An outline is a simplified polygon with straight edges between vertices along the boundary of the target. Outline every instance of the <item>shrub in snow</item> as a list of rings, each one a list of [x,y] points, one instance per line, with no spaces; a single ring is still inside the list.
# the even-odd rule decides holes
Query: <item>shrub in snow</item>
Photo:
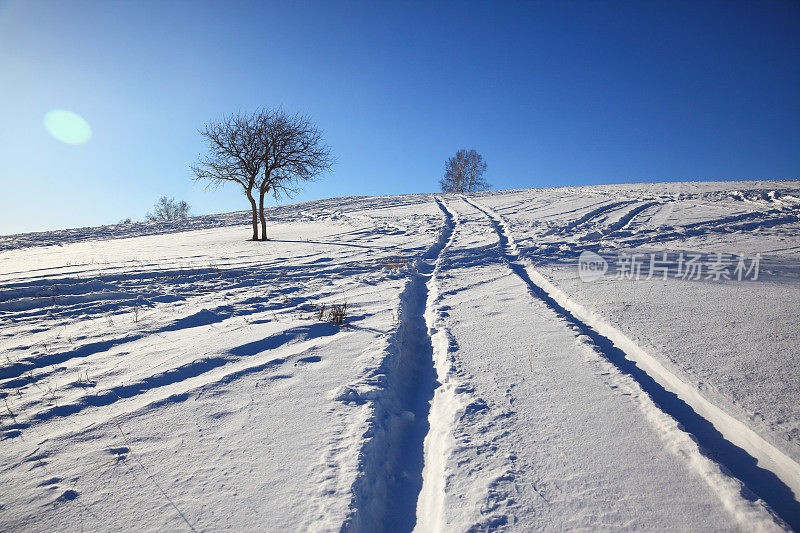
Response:
[[[315,315],[318,321],[327,321],[344,327],[348,323],[347,314],[348,305],[346,301],[341,304],[334,304],[330,307],[323,303],[316,310]]]
[[[172,220],[186,218],[189,214],[190,207],[188,203],[184,201],[175,201],[175,199],[162,196],[158,201],[154,207],[153,212],[146,215],[147,221],[155,221]]]

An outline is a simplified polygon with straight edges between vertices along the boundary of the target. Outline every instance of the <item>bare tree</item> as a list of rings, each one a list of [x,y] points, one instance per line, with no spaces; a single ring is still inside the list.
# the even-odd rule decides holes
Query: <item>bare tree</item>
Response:
[[[473,149],[467,150],[461,149],[452,157],[447,160],[445,166],[445,175],[440,181],[442,192],[452,192],[463,193],[477,191],[487,190],[491,187],[485,180],[483,175],[487,168],[482,156]]]
[[[307,117],[300,115],[289,115],[282,110],[261,109],[251,114],[239,114],[228,117],[219,122],[211,122],[199,132],[208,140],[209,154],[192,167],[196,179],[209,181],[213,185],[219,185],[227,181],[233,181],[241,185],[251,205],[252,213],[253,240],[258,240],[258,219],[261,223],[261,240],[267,240],[264,210],[264,198],[269,193],[276,199],[290,196],[299,190],[299,183],[314,179],[330,168],[334,161],[329,148],[322,140],[322,133]]]
[[[157,221],[172,220],[186,218],[189,214],[190,207],[188,203],[184,201],[175,201],[175,199],[162,196],[155,205],[152,213],[147,213],[146,218],[149,221]],[[130,223],[130,219],[126,219],[123,223]]]

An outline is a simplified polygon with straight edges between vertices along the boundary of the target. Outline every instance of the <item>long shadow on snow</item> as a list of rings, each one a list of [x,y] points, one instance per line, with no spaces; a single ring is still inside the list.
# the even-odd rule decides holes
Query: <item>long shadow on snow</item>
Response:
[[[82,318],[127,312],[136,308],[153,307],[155,303],[173,302],[214,292],[220,292],[253,287],[262,287],[273,292],[282,292],[269,284],[292,283],[296,287],[306,282],[339,279],[345,275],[361,275],[380,271],[386,266],[379,257],[339,257],[330,263],[311,263],[287,264],[277,257],[269,263],[261,263],[243,267],[212,267],[124,272],[90,278],[63,277],[40,279],[6,285],[0,292],[0,316],[14,323],[38,320],[43,316],[73,318],[78,316]],[[320,240],[319,244],[339,245],[385,251],[391,248],[344,243],[326,243]],[[415,253],[412,247],[406,253]],[[301,244],[313,241],[296,241]]]
[[[224,354],[205,357],[145,378],[130,384],[112,387],[97,394],[84,396],[76,402],[50,408],[33,416],[33,420],[42,421],[58,416],[66,416],[80,412],[89,407],[101,407],[148,392],[153,389],[170,385],[196,377],[244,357],[250,357],[293,342],[298,342],[332,335],[340,330],[337,326],[327,323],[314,323],[310,325],[290,329],[265,338],[235,347]],[[237,371],[236,376],[251,372],[253,368],[260,369],[284,363],[285,359],[277,358],[255,367]]]
[[[75,358],[86,357],[106,351],[116,346],[138,340],[148,335],[174,331],[218,323],[232,317],[242,317],[261,312],[300,306],[306,303],[305,299],[295,297],[290,304],[274,299],[270,301],[260,297],[253,297],[234,304],[225,304],[180,318],[166,325],[153,330],[137,332],[118,338],[89,343],[74,349],[50,353],[33,355],[0,367],[0,379],[10,380],[0,384],[0,389],[19,389],[31,381],[27,377],[22,377],[25,373],[61,364]],[[310,273],[307,266],[300,266],[291,268],[281,267],[279,271],[299,282],[314,275],[333,278],[340,274],[348,266],[340,266],[326,269],[318,268]],[[282,296],[286,297],[301,290],[296,284],[281,288],[270,288],[272,297]],[[358,272],[366,272],[373,265],[362,262],[353,261]],[[275,267],[269,272],[273,274],[279,267]],[[351,317],[351,322],[356,319]]]
[[[366,249],[389,250],[399,249],[399,246],[372,246],[342,242],[332,242],[309,240],[298,240],[276,239],[270,239],[271,242],[306,244],[314,244],[336,246],[350,247]]]
[[[210,310],[205,309],[176,320],[171,323],[153,330],[139,332],[112,339],[88,343],[72,350],[36,355],[19,360],[0,368],[0,379],[8,379],[0,385],[2,389],[20,388],[32,381],[23,374],[37,370],[44,369],[51,366],[61,364],[75,358],[87,357],[109,350],[114,347],[141,339],[148,335],[170,332],[219,323],[234,316],[243,317],[260,312],[278,309],[284,306],[279,303],[261,303],[258,298],[251,298],[242,302],[238,302],[236,306],[229,304],[215,307]],[[296,291],[295,287],[290,290],[277,291],[285,295]],[[38,373],[35,377],[42,377]]]
[[[46,354],[15,362],[0,369],[0,379],[18,378],[27,372],[54,365],[60,364],[72,358],[85,357],[108,350],[115,346],[131,342],[142,338],[145,334],[134,334],[114,339],[89,343],[70,351]],[[18,380],[11,380],[3,383],[0,388],[20,388],[30,381],[26,377]]]

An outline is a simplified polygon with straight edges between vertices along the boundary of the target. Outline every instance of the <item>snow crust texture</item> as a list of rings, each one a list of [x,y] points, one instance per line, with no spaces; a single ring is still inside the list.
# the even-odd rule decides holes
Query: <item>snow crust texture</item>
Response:
[[[200,217],[164,224],[138,224],[0,237],[0,530],[532,531],[625,530],[779,531],[800,529],[800,366],[796,315],[800,305],[800,183],[793,181],[613,185],[438,195],[342,198],[275,208],[269,215],[270,242],[250,242],[246,212]],[[331,320],[330,309],[346,303],[345,324]]]

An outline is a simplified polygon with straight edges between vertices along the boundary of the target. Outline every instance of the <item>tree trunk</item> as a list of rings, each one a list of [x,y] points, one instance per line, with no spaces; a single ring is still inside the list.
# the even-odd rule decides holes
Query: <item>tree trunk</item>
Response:
[[[266,222],[264,212],[264,197],[267,191],[260,191],[259,202],[259,212],[261,223],[262,229],[262,233],[261,240],[264,241],[268,240],[266,232]]]
[[[252,240],[257,242],[258,238],[258,225],[257,208],[255,200],[251,194],[247,193],[247,197],[251,204],[252,214],[252,219],[253,235]]]

